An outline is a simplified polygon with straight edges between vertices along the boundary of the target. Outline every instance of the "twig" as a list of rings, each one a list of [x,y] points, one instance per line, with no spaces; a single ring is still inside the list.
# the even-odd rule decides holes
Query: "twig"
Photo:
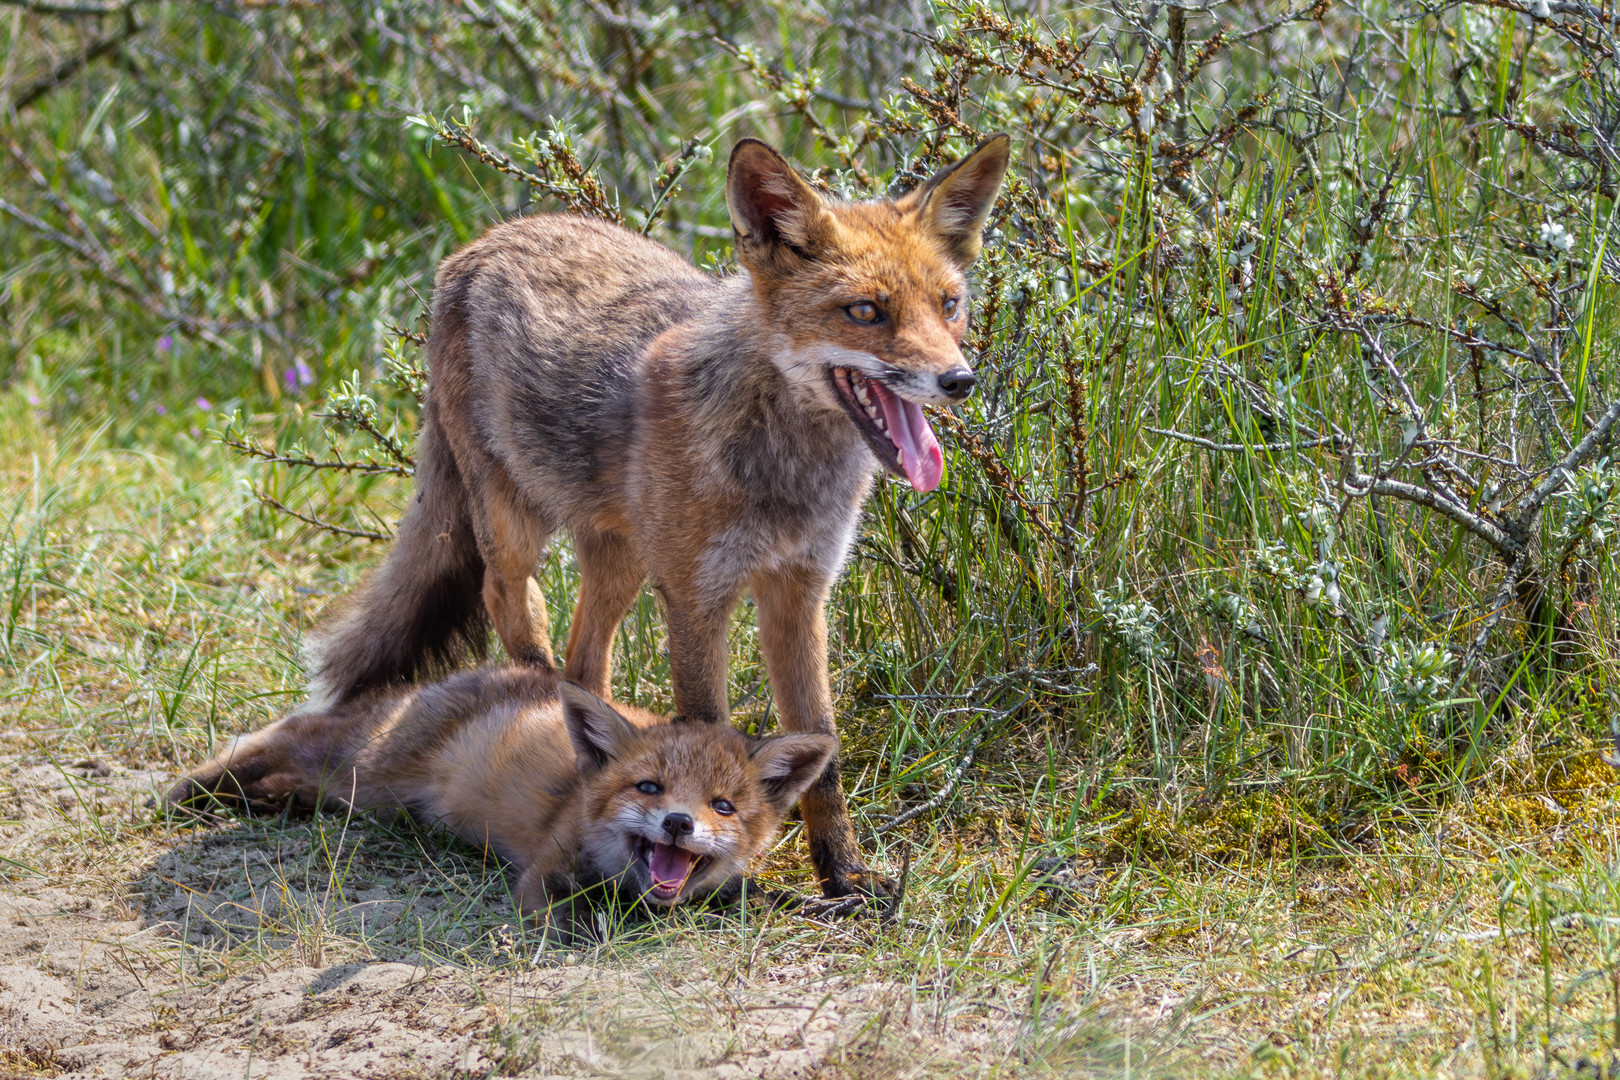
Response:
[[[985,735],[985,730],[981,729],[970,742],[966,752],[940,790],[926,802],[890,818],[873,829],[873,835],[881,835],[941,806],[948,800],[972,763],[977,749]]]
[[[887,907],[880,918],[881,923],[890,923],[896,921],[899,917],[908,885],[912,862],[912,844],[905,843],[903,849],[901,875]]]
[[[1434,936],[1429,939],[1431,943],[1446,944],[1490,941],[1535,932],[1535,927],[1514,927]],[[1554,929],[1574,929],[1579,927],[1596,928],[1601,926],[1620,927],[1620,918],[1599,916],[1588,913],[1568,913],[1548,919],[1548,925]]]
[[[1337,450],[1339,446],[1339,437],[1318,435],[1309,438],[1287,442],[1255,443],[1221,443],[1169,429],[1161,429],[1144,425],[1145,430],[1157,435],[1169,438],[1215,452],[1238,453],[1247,451],[1284,452],[1329,446]]]
[[[1598,451],[1600,445],[1620,418],[1620,402],[1615,402],[1584,437],[1546,477],[1520,505],[1519,512],[1510,524],[1510,529],[1521,544],[1525,542],[1535,518],[1544,503],[1567,483],[1571,473]]]
[[[98,16],[125,12],[133,7],[133,0],[119,0],[119,2],[99,2],[99,0],[76,0],[76,2],[59,2],[59,0],[0,0],[0,5],[19,7],[38,14]]]
[[[1516,537],[1482,516],[1428,488],[1407,482],[1363,474],[1352,468],[1345,478],[1346,489],[1356,496],[1376,494],[1422,505],[1454,521],[1491,545],[1510,562],[1522,552],[1523,546]]]
[[[99,11],[93,8],[85,8],[62,6],[53,11],[51,6],[29,3],[24,5],[34,10],[62,14],[103,14],[121,11],[125,18],[124,25],[118,32],[94,41],[82,51],[62,60],[48,73],[27,86],[13,100],[13,109],[20,112],[52,90],[66,82],[91,63],[115,51],[144,28],[136,18],[132,7],[127,4]],[[3,0],[15,4],[17,0]]]
[[[1491,633],[1505,615],[1515,596],[1522,574],[1514,568],[1509,568],[1501,586],[1491,601],[1491,610],[1484,620],[1479,631],[1467,649],[1459,666],[1458,673],[1452,684],[1451,696],[1455,697],[1467,676],[1483,654]]]
[[[399,465],[352,461],[342,458],[340,452],[336,459],[330,460],[317,459],[307,456],[297,457],[284,455],[255,443],[222,436],[220,442],[242,454],[269,464],[288,465],[317,470],[334,470],[365,475],[375,474],[408,477],[414,475],[410,469]]]
[[[267,494],[257,493],[258,501],[265,506],[295,518],[321,530],[348,537],[377,541],[387,541],[393,539],[392,535],[363,530],[356,530],[326,522],[288,507]]]

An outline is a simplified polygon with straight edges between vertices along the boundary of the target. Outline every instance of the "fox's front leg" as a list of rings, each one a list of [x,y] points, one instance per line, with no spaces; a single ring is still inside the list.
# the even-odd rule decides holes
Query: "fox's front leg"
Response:
[[[704,590],[665,579],[657,588],[665,601],[668,630],[668,646],[677,720],[718,723],[729,720],[728,679],[728,632],[731,612],[740,594],[740,589],[721,589],[708,582]]]
[[[536,864],[528,867],[519,875],[515,890],[515,900],[521,917],[545,938],[566,945],[591,936],[590,905],[584,900],[571,876],[546,866]]]
[[[754,587],[761,647],[785,731],[837,734],[828,679],[827,636],[824,609],[829,583],[821,572],[810,567],[764,574]],[[835,754],[819,778],[799,800],[813,866],[826,897],[892,893],[892,882],[867,868],[855,836],[841,782],[840,762]]]

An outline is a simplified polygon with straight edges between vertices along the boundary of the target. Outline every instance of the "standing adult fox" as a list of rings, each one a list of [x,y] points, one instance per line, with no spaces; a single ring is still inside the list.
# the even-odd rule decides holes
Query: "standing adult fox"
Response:
[[[824,199],[769,145],[746,138],[731,153],[726,191],[742,273],[714,279],[668,249],[618,226],[569,216],[534,216],[502,223],[442,263],[436,276],[429,353],[430,379],[417,448],[417,493],[386,561],[316,635],[310,654],[315,696],[336,704],[484,651],[491,621],[513,661],[548,669],[553,665],[547,614],[534,572],[554,531],[570,530],[582,581],[566,651],[566,677],[606,698],[615,630],[649,576],[665,605],[676,711],[686,721],[727,720],[727,631],[731,612],[746,589],[755,598],[761,648],[785,731],[834,733],[823,604],[849,550],[876,469],[887,468],[926,493],[943,478],[942,452],[919,406],[963,401],[976,381],[959,348],[970,310],[965,279],[1007,167],[1010,140],[998,134],[902,198],[847,204]],[[801,802],[815,872],[829,898],[887,888],[860,857],[834,758]]]

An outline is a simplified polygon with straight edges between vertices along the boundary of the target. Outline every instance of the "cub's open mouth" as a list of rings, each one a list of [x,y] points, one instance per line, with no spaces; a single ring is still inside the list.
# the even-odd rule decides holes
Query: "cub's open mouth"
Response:
[[[941,481],[944,469],[941,449],[919,405],[900,397],[881,383],[847,367],[830,367],[830,376],[842,403],[885,467],[907,479],[917,491],[933,491]]]
[[[666,903],[676,901],[687,881],[697,876],[709,861],[709,856],[700,856],[690,850],[673,845],[653,842],[637,837],[634,841],[633,848],[636,858],[647,865],[652,884],[646,895],[653,900]]]

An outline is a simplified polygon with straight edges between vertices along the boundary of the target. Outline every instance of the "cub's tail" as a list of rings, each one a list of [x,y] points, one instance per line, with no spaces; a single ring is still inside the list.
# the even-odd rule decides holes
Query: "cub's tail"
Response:
[[[369,690],[417,680],[487,652],[490,625],[482,597],[484,563],[477,546],[464,485],[430,397],[416,449],[416,500],[403,517],[389,555],[315,631],[303,654],[314,708],[350,701]]]

